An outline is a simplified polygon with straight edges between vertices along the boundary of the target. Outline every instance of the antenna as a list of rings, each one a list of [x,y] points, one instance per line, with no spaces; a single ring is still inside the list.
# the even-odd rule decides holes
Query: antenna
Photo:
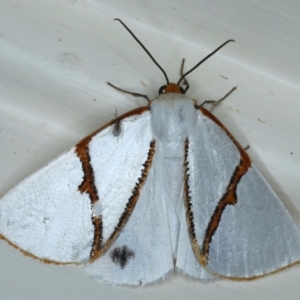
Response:
[[[149,56],[153,62],[157,65],[160,70],[161,70],[165,77],[167,82],[167,84],[169,84],[169,80],[166,73],[163,69],[157,62],[147,49],[139,40],[134,34],[120,19],[117,18],[113,20],[115,20],[119,21],[132,36],[139,44]]]
[[[220,46],[208,55],[197,64],[191,69],[182,75],[177,84],[178,86],[182,80],[189,74],[193,71],[205,61],[214,54],[228,43],[231,42],[235,42],[235,41],[231,39],[227,41]]]

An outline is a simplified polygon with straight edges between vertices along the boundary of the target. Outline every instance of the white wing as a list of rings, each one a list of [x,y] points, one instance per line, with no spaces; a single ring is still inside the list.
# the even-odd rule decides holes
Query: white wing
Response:
[[[149,125],[150,114],[145,106],[122,116],[124,130],[117,139],[112,133],[113,122],[86,138],[68,152],[62,155],[25,180],[4,196],[0,203],[0,235],[25,253],[45,261],[64,263],[77,262],[86,262],[101,255],[114,240],[128,219],[135,203],[131,202],[132,207],[128,207],[128,203],[137,188],[137,179],[142,176],[141,172],[146,168],[142,165],[147,161],[151,140]],[[119,216],[123,216],[122,223]]]
[[[74,262],[87,262],[85,268],[88,274],[104,282],[127,285],[147,284],[164,278],[174,267],[186,274],[201,279],[210,279],[217,275],[233,278],[253,278],[283,268],[300,260],[300,236],[299,231],[280,201],[251,163],[247,154],[217,119],[201,107],[195,114],[193,100],[186,101],[186,96],[162,96],[151,106],[152,116],[146,107],[140,108],[118,118],[118,122],[122,122],[122,129],[116,137],[113,133],[116,119],[87,137],[70,150],[22,182],[5,196],[0,203],[0,236],[27,254],[47,262],[69,263]]]
[[[88,195],[79,193],[78,188],[84,175],[82,170],[80,161],[72,148],[69,152],[65,153],[22,182],[4,196],[0,203],[0,234],[17,247],[29,254],[47,261],[48,260],[65,263],[72,262],[80,262],[88,260],[93,240],[93,227],[91,221],[91,203]]]
[[[267,183],[252,164],[247,154],[218,120],[205,110],[201,108],[198,114],[196,129],[193,135],[189,137],[187,152],[186,208],[188,216],[189,232],[194,252],[198,260],[209,272],[234,279],[253,278],[275,271],[300,261],[300,236],[299,231],[288,213],[278,198]]]

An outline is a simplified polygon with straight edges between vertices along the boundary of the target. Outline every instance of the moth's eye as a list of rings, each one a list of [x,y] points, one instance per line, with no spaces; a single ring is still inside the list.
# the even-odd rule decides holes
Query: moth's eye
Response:
[[[180,90],[182,94],[185,94],[185,90],[181,87],[179,87]]]
[[[158,90],[159,95],[163,93],[165,91],[166,87],[166,85],[164,85],[160,87],[159,92]]]

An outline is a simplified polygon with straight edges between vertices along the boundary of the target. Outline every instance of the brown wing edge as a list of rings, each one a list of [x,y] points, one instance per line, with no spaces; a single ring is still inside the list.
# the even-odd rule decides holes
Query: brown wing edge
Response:
[[[29,257],[40,261],[47,264],[63,265],[67,265],[72,264],[79,265],[82,263],[74,262],[61,262],[53,260],[41,258],[36,256],[33,254],[29,252],[24,250],[15,244],[11,242],[11,241],[1,234],[0,235],[0,239],[4,240],[5,241],[11,246],[18,250],[24,255]]]
[[[212,238],[218,227],[221,219],[222,214],[227,205],[235,205],[237,201],[236,189],[239,182],[243,176],[251,166],[251,161],[247,153],[232,135],[218,119],[203,107],[199,107],[200,112],[219,126],[229,137],[235,145],[240,153],[240,161],[233,173],[225,192],[219,201],[212,215],[208,225],[205,231],[205,236],[201,246],[198,243],[195,232],[194,219],[192,210],[192,206],[189,183],[189,167],[187,159],[189,152],[189,142],[187,138],[184,149],[185,152],[184,157],[184,190],[185,198],[186,216],[192,248],[197,259],[200,264],[205,267],[208,262],[209,251]]]
[[[215,273],[213,273],[211,274],[217,276],[221,278],[228,279],[236,281],[250,281],[254,280],[270,275],[283,271],[292,267],[296,265],[300,264],[300,261],[297,261],[293,263],[286,266],[284,266],[276,270],[260,275],[253,276],[249,277],[233,277],[222,275]]]

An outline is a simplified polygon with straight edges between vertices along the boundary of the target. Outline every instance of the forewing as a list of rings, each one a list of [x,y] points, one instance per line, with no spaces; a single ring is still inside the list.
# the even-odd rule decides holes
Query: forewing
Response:
[[[139,108],[139,114],[134,114],[122,119],[122,131],[120,136],[116,137],[112,134],[110,126],[103,131],[103,135],[98,134],[78,146],[78,150],[83,166],[87,170],[85,179],[80,189],[89,193],[93,202],[93,221],[95,225],[95,239],[93,252],[91,258],[95,259],[106,251],[114,241],[120,231],[127,221],[137,201],[144,182],[142,178],[146,179],[147,172],[152,163],[153,152],[152,147],[152,134],[150,124],[150,113],[147,108],[141,113]]]
[[[296,262],[300,260],[300,238],[299,231],[288,213],[267,183],[252,164],[247,154],[217,119],[204,109],[200,108],[198,115],[196,129],[188,138],[186,144],[185,173],[185,201],[190,239],[197,260],[211,273],[237,279],[257,277],[272,272]]]
[[[0,203],[0,232],[2,237],[27,254],[48,262],[68,263],[73,262],[86,262],[90,259],[94,259],[103,253],[104,249],[113,239],[124,225],[129,217],[132,210],[128,209],[128,202],[135,188],[136,182],[144,168],[143,164],[146,162],[151,141],[151,134],[149,128],[149,113],[145,106],[120,117],[125,127],[120,136],[115,137],[112,132],[114,122],[110,123],[86,138],[70,150],[25,180],[4,196]],[[119,222],[123,215],[123,222]]]

